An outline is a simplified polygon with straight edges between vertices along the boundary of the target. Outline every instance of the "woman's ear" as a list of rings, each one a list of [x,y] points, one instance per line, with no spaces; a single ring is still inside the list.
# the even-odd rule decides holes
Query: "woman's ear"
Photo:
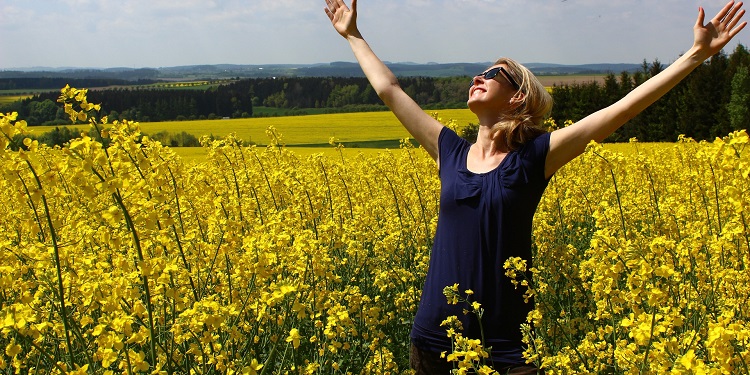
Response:
[[[525,103],[526,95],[526,94],[520,91],[518,91],[510,100],[510,104],[511,108],[515,109],[521,106]]]

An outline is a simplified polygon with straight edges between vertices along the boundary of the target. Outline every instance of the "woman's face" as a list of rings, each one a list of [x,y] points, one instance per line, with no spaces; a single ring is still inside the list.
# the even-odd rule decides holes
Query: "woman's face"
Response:
[[[469,97],[467,103],[470,109],[477,114],[477,110],[485,109],[504,110],[510,105],[511,100],[518,90],[518,85],[512,77],[508,74],[506,65],[501,64],[493,66],[484,72],[473,77],[471,83],[469,90]]]

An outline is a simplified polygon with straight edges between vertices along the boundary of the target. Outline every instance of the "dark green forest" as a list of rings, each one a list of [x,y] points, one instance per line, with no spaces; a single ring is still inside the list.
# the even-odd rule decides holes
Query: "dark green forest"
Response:
[[[279,114],[306,114],[309,109],[326,112],[345,112],[387,110],[364,77],[280,77],[241,79],[203,89],[148,88],[123,85],[116,88],[92,89],[89,93],[89,101],[102,104],[104,112],[111,119],[126,119],[145,122],[158,121],[253,117],[261,115],[253,112],[256,107],[276,108]],[[750,78],[749,74],[750,54],[741,44],[729,55],[723,53],[717,54],[699,67],[673,90],[610,137],[607,141],[626,141],[633,137],[643,141],[675,141],[680,134],[700,140],[722,136],[734,130],[747,129],[750,124]],[[644,60],[640,70],[608,73],[603,83],[589,82],[553,86],[552,93],[555,104],[551,116],[559,124],[580,119],[613,103],[666,67],[658,60],[650,63]],[[425,109],[465,108],[469,77],[400,77],[399,81],[404,90]],[[31,125],[65,125],[71,123],[56,101],[60,92],[51,91],[0,106],[0,113],[16,112]],[[12,78],[0,78],[0,86],[18,88],[31,83]],[[36,79],[33,84],[39,87],[62,84],[57,77],[49,80]],[[97,83],[80,80],[75,84]]]
[[[100,103],[110,119],[126,119],[145,122],[160,121],[253,117],[253,108],[259,106],[286,109],[280,114],[306,114],[305,109],[326,109],[330,112],[345,112],[383,110],[387,109],[364,77],[307,77],[295,78],[286,77],[282,78],[260,78],[236,80],[231,83],[212,87],[206,90],[126,87],[90,90],[88,97],[91,102]],[[431,78],[423,77],[402,77],[400,81],[405,90],[421,104],[428,108],[459,108],[465,105],[468,77]],[[58,91],[44,92],[15,103],[8,104],[0,108],[1,112],[16,112],[31,125],[64,125],[70,122],[56,103]]]
[[[699,67],[667,94],[608,138],[607,141],[618,142],[636,138],[641,141],[675,141],[681,135],[700,140],[709,140],[726,135],[731,131],[750,128],[750,78],[748,71],[750,64],[750,55],[745,47],[740,45],[728,56],[722,52],[714,56]],[[633,73],[623,72],[618,75],[608,74],[603,84],[587,83],[553,87],[554,106],[552,117],[559,125],[566,120],[576,121],[597,110],[612,104],[649,78],[661,72],[666,66],[657,61],[650,63],[644,61],[640,70]]]

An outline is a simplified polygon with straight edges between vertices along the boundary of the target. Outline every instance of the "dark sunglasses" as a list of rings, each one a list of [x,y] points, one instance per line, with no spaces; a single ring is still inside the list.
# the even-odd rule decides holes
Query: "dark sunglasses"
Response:
[[[496,77],[498,73],[502,73],[503,76],[510,82],[514,89],[519,90],[520,86],[510,75],[503,67],[497,67],[489,70],[483,73],[477,75],[474,77],[481,76],[486,80],[492,79]],[[474,85],[474,78],[471,81],[470,87]]]

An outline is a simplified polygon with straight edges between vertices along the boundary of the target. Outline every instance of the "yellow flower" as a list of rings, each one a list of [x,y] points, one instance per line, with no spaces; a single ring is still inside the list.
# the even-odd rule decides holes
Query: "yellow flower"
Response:
[[[298,329],[293,327],[290,331],[289,335],[286,339],[286,342],[291,342],[293,346],[294,349],[297,349],[299,347],[302,336],[299,333]]]
[[[686,370],[692,370],[696,363],[696,358],[695,353],[693,349],[691,349],[681,357],[678,361]]]
[[[457,283],[451,286],[446,286],[443,290],[443,294],[447,297],[448,301],[448,304],[456,304],[460,301],[460,296],[458,290],[459,290],[459,286]]]
[[[74,370],[69,372],[68,374],[75,375],[84,375],[88,374],[88,369],[89,365],[87,364],[80,366],[76,364],[75,367],[77,368]]]
[[[15,339],[11,339],[10,343],[6,346],[5,350],[5,354],[9,356],[10,357],[14,357],[21,353],[22,349],[20,345],[18,345],[15,341]]]
[[[497,372],[489,366],[483,365],[477,371],[478,374],[482,375],[486,375],[497,374]]]
[[[264,365],[259,363],[258,363],[257,359],[254,358],[249,365],[246,366],[242,368],[242,374],[245,375],[257,375],[258,371],[262,369]]]

